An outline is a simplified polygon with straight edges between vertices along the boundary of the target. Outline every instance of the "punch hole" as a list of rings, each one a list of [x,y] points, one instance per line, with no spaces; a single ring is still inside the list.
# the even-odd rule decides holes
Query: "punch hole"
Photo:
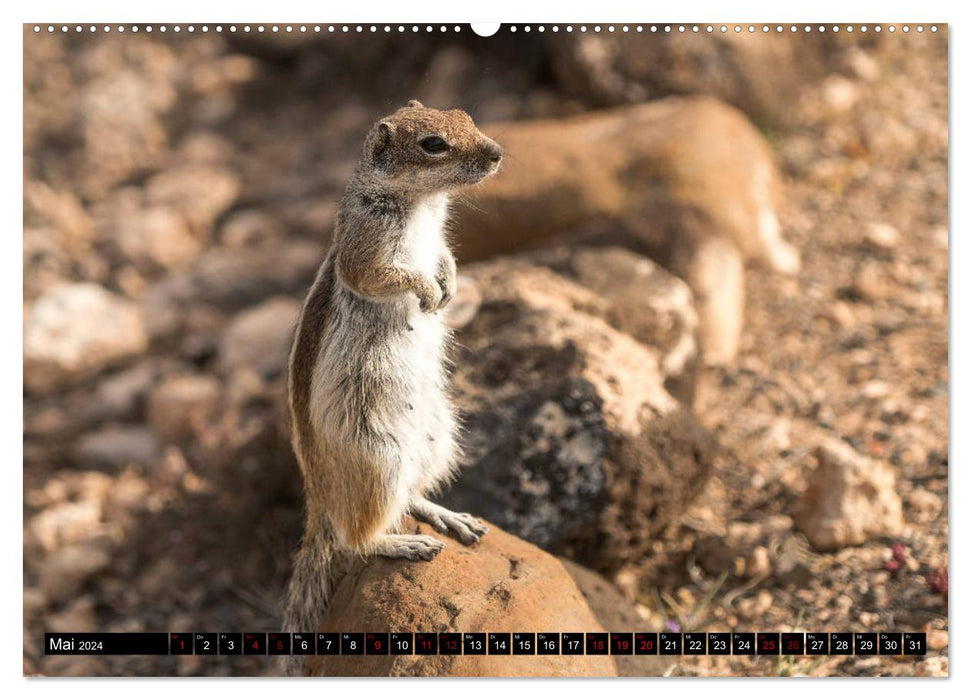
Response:
[[[472,31],[478,36],[483,37],[488,37],[492,36],[498,32],[500,28],[500,23],[484,23],[479,22],[471,24]]]

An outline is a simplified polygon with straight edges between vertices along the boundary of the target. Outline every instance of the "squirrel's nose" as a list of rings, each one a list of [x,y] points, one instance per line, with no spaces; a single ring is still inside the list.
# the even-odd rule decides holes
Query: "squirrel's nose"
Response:
[[[503,149],[497,144],[492,144],[488,152],[488,155],[491,162],[497,164],[501,161],[503,154]]]

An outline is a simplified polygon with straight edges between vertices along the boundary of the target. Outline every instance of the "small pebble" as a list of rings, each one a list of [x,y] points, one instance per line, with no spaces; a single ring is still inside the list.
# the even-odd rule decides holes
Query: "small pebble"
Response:
[[[948,630],[930,629],[927,632],[927,645],[929,650],[938,651],[942,650],[948,646]]]
[[[749,555],[745,567],[746,571],[749,577],[754,578],[762,578],[768,576],[772,572],[770,559],[768,551],[764,546],[756,546]]]
[[[895,249],[900,243],[901,236],[898,230],[891,225],[883,223],[870,223],[865,232],[865,239],[869,244],[878,249],[887,251]]]

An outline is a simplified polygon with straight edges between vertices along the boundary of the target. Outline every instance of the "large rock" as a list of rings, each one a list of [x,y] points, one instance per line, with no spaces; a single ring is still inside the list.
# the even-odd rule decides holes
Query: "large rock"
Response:
[[[24,344],[24,383],[30,390],[40,392],[59,388],[69,383],[95,374],[101,370],[145,351],[148,341],[144,322],[138,306],[92,283],[74,283],[60,285],[48,291],[25,311]]]
[[[325,253],[321,244],[298,240],[286,244],[251,248],[212,248],[204,253],[187,269],[167,277],[149,289],[143,303],[150,333],[153,338],[177,337],[184,332],[188,313],[191,309],[205,305],[230,312],[258,304],[275,295],[305,295]]]
[[[447,547],[430,563],[379,558],[358,562],[339,583],[328,611],[316,629],[321,632],[370,631],[476,632],[571,631],[595,632],[603,631],[571,577],[557,559],[527,543],[494,527],[472,548],[408,520],[404,530],[445,538]],[[610,656],[449,656],[309,656],[306,674],[325,676],[617,676],[616,664]]]
[[[149,403],[148,411],[149,421],[156,435],[163,440],[171,442],[178,442],[193,434],[198,426],[209,418],[219,401],[221,394],[221,384],[214,378],[207,375],[186,375],[168,378],[153,391]]]
[[[163,171],[148,181],[145,188],[146,198],[151,205],[179,211],[188,223],[194,234],[201,239],[208,239],[216,219],[235,201],[240,189],[239,177],[228,169],[201,165],[188,165]]]
[[[648,38],[636,33],[578,33],[547,36],[552,56],[553,71],[558,83],[570,93],[590,104],[601,107],[642,102],[674,94],[704,94],[722,99],[738,107],[760,123],[784,126],[793,120],[806,87],[821,79],[830,70],[841,67],[846,58],[839,45],[854,42],[854,35],[836,35],[831,32],[791,35],[790,31],[763,33],[757,24],[759,35],[753,38],[747,30],[696,34],[690,31],[653,34]],[[857,43],[869,38],[859,34]]]
[[[473,511],[549,551],[562,554],[600,570],[611,570],[650,553],[652,541],[676,522],[711,472],[715,444],[689,411],[666,390],[658,352],[609,324],[600,314],[609,314],[610,304],[594,292],[550,270],[519,259],[502,259],[466,267],[464,273],[474,280],[483,294],[482,307],[474,319],[458,333],[453,386],[466,428],[462,478],[444,498],[454,508]]]
[[[532,247],[555,237],[597,244],[620,244],[646,254],[685,280],[694,292],[701,321],[702,344],[707,360],[729,362],[737,352],[744,305],[743,261],[756,260],[781,273],[795,274],[800,267],[798,251],[782,240],[778,212],[781,196],[781,183],[770,147],[739,111],[711,99],[670,98],[658,102],[565,118],[484,125],[483,131],[499,139],[507,154],[502,171],[469,194],[473,207],[456,207],[455,235],[460,253],[467,261]]]
[[[903,527],[902,502],[897,492],[894,473],[889,466],[860,454],[842,440],[828,439],[816,448],[818,466],[810,478],[810,483],[799,504],[794,517],[795,523],[817,550],[828,551],[862,543],[871,537],[899,535]]]
[[[698,336],[698,317],[691,291],[685,283],[650,260],[623,248],[580,248],[564,246],[540,250],[524,258],[545,266],[585,287],[599,297],[583,310],[595,314],[611,325],[657,353],[666,390],[689,406],[693,400],[699,351]]]
[[[300,309],[300,304],[292,298],[276,297],[237,315],[224,331],[219,345],[219,365],[226,374],[243,367],[251,367],[267,377],[278,376],[285,368],[291,339]]]
[[[65,546],[49,554],[39,565],[39,587],[48,599],[58,602],[69,599],[80,591],[88,580],[109,567],[112,560],[106,544],[99,539],[88,542]]]
[[[124,218],[116,223],[116,235],[119,247],[126,257],[136,264],[142,270],[153,272],[157,269],[177,269],[183,267],[193,260],[202,250],[202,243],[193,235],[185,218],[175,210],[159,206],[128,212]]]
[[[95,467],[120,469],[132,463],[138,463],[148,466],[154,465],[161,456],[161,448],[153,432],[143,425],[120,425],[108,424],[82,436],[77,443],[75,456],[84,464]]]

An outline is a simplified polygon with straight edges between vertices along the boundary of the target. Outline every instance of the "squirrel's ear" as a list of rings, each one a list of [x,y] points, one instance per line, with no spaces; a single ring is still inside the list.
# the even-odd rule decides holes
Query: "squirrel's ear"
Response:
[[[422,103],[417,100],[412,99],[408,103],[408,107],[411,108],[423,108],[424,106]]]
[[[383,159],[382,157],[390,145],[394,131],[393,125],[389,122],[382,121],[371,130],[366,140],[365,147],[366,154],[373,163],[380,163]]]

